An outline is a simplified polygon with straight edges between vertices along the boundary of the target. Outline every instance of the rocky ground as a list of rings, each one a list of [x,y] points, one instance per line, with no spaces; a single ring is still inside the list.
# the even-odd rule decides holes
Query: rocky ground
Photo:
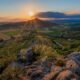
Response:
[[[8,79],[4,79],[6,78],[2,76],[1,79],[2,80],[80,80],[80,53],[78,52],[73,52],[70,54],[62,58],[58,59],[54,58],[56,57],[49,59],[45,57],[37,60],[36,57],[40,55],[35,55],[37,54],[33,53],[31,48],[30,48],[26,51],[26,55],[24,60],[22,60],[23,54],[22,56],[21,51],[18,55],[17,53],[17,61],[13,62],[10,64],[10,68],[12,68],[10,71],[14,69],[14,68],[18,68],[18,71],[14,71],[16,72],[13,74],[9,72],[9,74],[6,74],[10,77]],[[20,73],[21,68],[22,70]],[[16,75],[14,74],[17,73]]]
[[[24,72],[25,70],[24,75],[20,75],[19,78],[19,80],[80,80],[80,53],[78,52],[74,52],[70,54],[64,58],[59,60],[53,59],[52,59],[49,60],[45,58],[41,60],[37,61],[36,60],[33,53],[31,51],[30,49],[26,54],[27,59],[23,65],[22,61],[21,63],[20,60],[15,63],[17,64],[21,64],[17,66],[21,67],[19,66],[22,65],[24,66]],[[20,55],[17,56],[20,57]],[[32,61],[33,59],[33,63]]]

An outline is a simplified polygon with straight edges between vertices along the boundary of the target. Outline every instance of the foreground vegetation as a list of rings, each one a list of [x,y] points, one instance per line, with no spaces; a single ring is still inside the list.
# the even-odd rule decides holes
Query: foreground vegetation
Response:
[[[47,58],[48,59],[58,59],[66,56],[66,55],[71,53],[72,52],[80,52],[80,40],[79,35],[80,37],[80,31],[78,30],[74,31],[73,28],[65,28],[65,25],[63,29],[63,26],[62,28],[56,27],[35,29],[30,31],[25,30],[21,31],[18,30],[18,31],[3,32],[3,34],[10,37],[8,40],[5,40],[1,38],[0,43],[0,80],[18,80],[18,77],[21,75],[25,74],[25,70],[23,70],[23,69],[19,67],[15,67],[15,69],[12,65],[12,63],[17,61],[18,59],[18,53],[22,53],[22,59],[24,64],[26,60],[26,50],[31,49],[32,49],[33,53],[35,53],[37,55],[36,60],[37,61]],[[59,60],[61,61],[57,61],[56,65],[62,65],[64,64],[63,61]]]

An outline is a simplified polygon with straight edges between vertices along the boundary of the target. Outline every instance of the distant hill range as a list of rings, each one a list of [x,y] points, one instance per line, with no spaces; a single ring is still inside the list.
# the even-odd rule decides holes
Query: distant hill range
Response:
[[[80,14],[67,14],[59,12],[40,12],[35,15],[36,17],[41,19],[44,20],[54,22],[64,22],[62,23],[67,22],[67,23],[74,22],[80,22]],[[25,20],[21,19],[12,19],[5,17],[0,17],[0,24],[4,22],[16,22],[27,21],[24,19]]]
[[[44,21],[36,18],[36,19],[31,20],[27,21],[15,22],[10,22],[2,23],[0,26],[0,30],[7,29],[16,29],[14,28],[19,29],[21,29],[19,28],[24,29],[24,28],[27,29],[39,28],[50,27],[60,25],[60,24],[55,23],[47,21]]]
[[[60,28],[58,29],[62,28],[60,29],[65,28],[71,28],[71,31],[73,27],[75,31],[76,30],[79,30],[80,32],[80,23],[69,23],[71,24],[67,23],[69,24],[65,23],[58,23],[47,21],[41,20],[37,18],[32,20],[26,21],[21,22],[23,21],[20,22],[10,22],[2,23],[0,26],[0,30],[7,30],[12,29],[10,30],[15,29],[19,29],[23,30],[21,29],[26,30],[33,30],[35,28],[50,28],[48,29],[53,28],[51,29],[56,28]]]
[[[36,16],[44,18],[80,18],[80,14],[68,14],[57,12],[41,12],[37,14],[36,15]]]
[[[41,12],[35,15],[35,16],[42,19],[54,22],[80,22],[80,14],[67,14],[59,12]]]

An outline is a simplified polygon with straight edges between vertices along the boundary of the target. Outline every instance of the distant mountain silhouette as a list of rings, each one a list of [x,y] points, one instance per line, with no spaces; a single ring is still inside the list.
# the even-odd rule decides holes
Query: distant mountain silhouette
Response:
[[[45,18],[63,18],[67,16],[63,13],[57,12],[41,12],[35,15],[38,17]]]
[[[39,12],[41,13],[37,13],[35,16],[43,18],[80,18],[80,14],[67,14],[59,12]]]
[[[59,12],[39,12],[41,13],[37,13],[35,16],[39,18],[44,18],[44,20],[47,20],[53,22],[59,22],[62,23],[60,22],[65,23],[67,22],[68,23],[76,22],[74,23],[79,22],[80,22],[80,14],[67,14]]]

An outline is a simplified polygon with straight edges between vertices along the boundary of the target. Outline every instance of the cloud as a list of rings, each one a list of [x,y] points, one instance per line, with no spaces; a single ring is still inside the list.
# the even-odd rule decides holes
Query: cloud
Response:
[[[64,13],[68,14],[80,14],[80,10],[71,10]]]
[[[4,17],[0,17],[0,22],[15,22],[24,21],[26,20],[15,18],[16,19]]]

